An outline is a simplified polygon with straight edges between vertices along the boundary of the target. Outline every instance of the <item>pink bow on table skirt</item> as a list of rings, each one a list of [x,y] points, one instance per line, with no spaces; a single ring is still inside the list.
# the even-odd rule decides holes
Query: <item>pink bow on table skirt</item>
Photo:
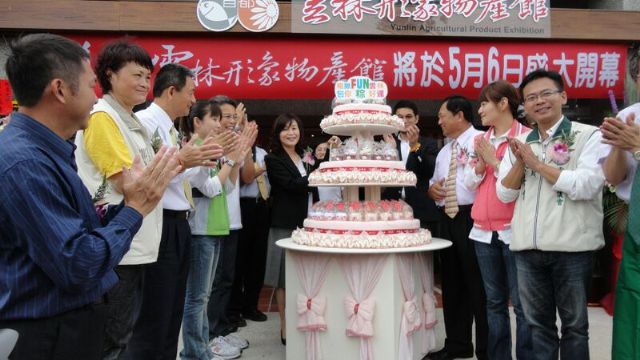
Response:
[[[297,294],[297,304],[298,322],[297,329],[301,331],[324,331],[328,328],[324,317],[326,306],[326,297],[322,296],[323,297],[309,298],[302,294]]]
[[[386,253],[385,255],[347,256],[344,255],[337,258],[350,290],[351,294],[346,296],[343,303],[345,313],[348,319],[348,324],[346,330],[346,336],[360,337],[360,360],[373,360],[373,353],[372,338],[374,334],[373,321],[375,309],[375,301],[371,296],[381,276],[387,257]]]
[[[306,360],[322,360],[322,355],[319,332],[327,330],[327,326],[324,316],[326,305],[326,296],[317,296],[325,282],[331,257],[323,254],[303,253],[295,253],[293,256],[295,267],[301,287],[304,293],[298,293],[296,302],[298,318],[298,324],[297,329],[305,333],[306,355]]]
[[[375,301],[369,298],[359,303],[351,296],[347,296],[344,300],[344,307],[345,313],[349,320],[346,331],[347,336],[356,337],[362,337],[367,338],[373,336],[374,332],[372,323],[375,309]]]

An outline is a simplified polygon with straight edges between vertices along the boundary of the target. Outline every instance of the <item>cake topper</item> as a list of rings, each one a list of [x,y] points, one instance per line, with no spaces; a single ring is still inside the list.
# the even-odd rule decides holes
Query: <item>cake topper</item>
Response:
[[[345,80],[336,81],[334,89],[336,104],[357,103],[366,103],[385,104],[385,100],[388,93],[387,85],[382,81],[375,81],[363,76],[355,76]]]

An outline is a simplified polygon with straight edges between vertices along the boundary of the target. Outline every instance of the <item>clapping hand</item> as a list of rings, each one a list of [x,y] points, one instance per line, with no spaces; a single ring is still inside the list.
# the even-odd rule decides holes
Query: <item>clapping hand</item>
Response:
[[[410,147],[414,147],[413,146],[418,143],[420,131],[418,127],[414,124],[407,126],[406,129],[405,135]]]
[[[517,148],[516,155],[527,167],[534,171],[538,171],[538,166],[542,163],[535,154],[528,143],[523,143],[516,139],[513,139],[516,143]]]
[[[499,164],[499,162],[496,155],[496,151],[494,147],[483,137],[479,137],[475,142],[475,151],[478,156],[479,162],[481,161],[485,163],[483,167],[486,163],[496,169]]]
[[[332,136],[327,142],[330,148],[334,148],[340,146],[342,143],[341,139],[337,136]]]
[[[132,165],[130,169],[123,168],[122,177],[122,187],[125,204],[145,216],[153,210],[161,199],[170,181],[182,170],[178,160],[176,148],[168,148],[163,146],[158,152],[147,166],[143,168],[139,155],[135,157]]]
[[[184,169],[191,168],[197,166],[204,166],[211,167],[215,165],[215,160],[223,156],[224,150],[222,146],[217,143],[215,138],[211,136],[207,136],[201,144],[197,146],[198,135],[192,137],[190,141],[183,145],[178,154],[178,157]]]
[[[602,133],[603,140],[602,142],[626,151],[632,151],[640,149],[640,126],[635,123],[635,113],[630,113],[624,121],[616,118],[609,117],[605,118],[603,123],[600,128]]]

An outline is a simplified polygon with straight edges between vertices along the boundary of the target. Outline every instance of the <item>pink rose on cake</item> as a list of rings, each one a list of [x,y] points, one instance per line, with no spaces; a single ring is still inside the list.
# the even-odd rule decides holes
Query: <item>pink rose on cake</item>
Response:
[[[392,218],[395,220],[401,220],[403,216],[403,212],[402,203],[396,200],[392,200],[391,202]]]
[[[391,214],[391,205],[389,201],[381,201],[380,206],[380,210],[379,214],[380,220],[385,221],[391,220],[392,215]]]
[[[335,202],[330,200],[326,201],[324,205],[323,220],[328,221],[334,220],[335,218]]]
[[[365,204],[365,221],[378,221],[378,205],[373,201],[366,201]]]
[[[335,220],[338,221],[344,221],[348,220],[348,218],[345,203],[343,202],[338,202],[335,207]]]
[[[351,221],[362,221],[363,217],[362,205],[359,201],[349,202],[349,207],[348,220]]]

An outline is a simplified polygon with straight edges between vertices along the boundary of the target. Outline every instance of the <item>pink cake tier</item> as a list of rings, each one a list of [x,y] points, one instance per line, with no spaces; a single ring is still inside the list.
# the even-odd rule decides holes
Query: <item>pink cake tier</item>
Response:
[[[321,163],[319,168],[310,174],[309,179],[309,185],[393,185],[412,186],[416,184],[417,179],[414,173],[406,171],[402,162],[398,161],[374,160],[344,160],[340,161],[333,161]]]
[[[401,130],[404,128],[404,121],[391,113],[391,109],[388,105],[372,104],[344,104],[335,107],[332,115],[328,116],[321,121],[320,126],[323,130],[328,127],[337,125],[360,124],[372,124],[389,125]]]
[[[363,249],[370,248],[393,248],[417,246],[428,244],[431,240],[431,235],[427,230],[421,229],[419,220],[414,219],[411,207],[403,201],[393,200],[383,200],[381,201],[355,201],[351,202],[335,201],[322,201],[314,204],[309,213],[309,218],[304,220],[303,229],[299,229],[293,232],[292,237],[293,242],[307,246]]]

